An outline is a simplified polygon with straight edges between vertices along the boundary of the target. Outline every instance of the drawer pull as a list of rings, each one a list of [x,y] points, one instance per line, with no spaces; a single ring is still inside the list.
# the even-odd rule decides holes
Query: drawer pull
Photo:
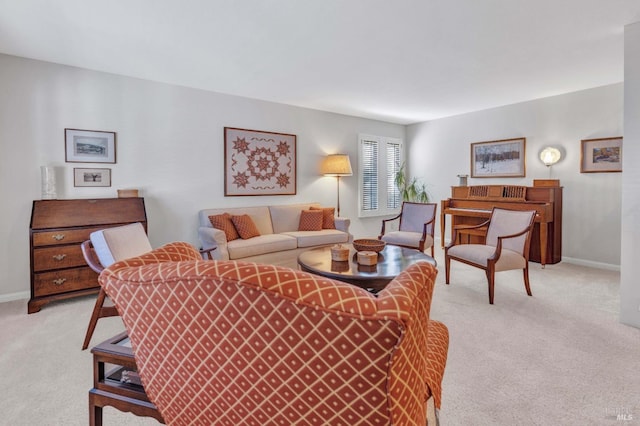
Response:
[[[66,254],[60,254],[52,256],[54,260],[58,261],[62,261],[66,256]]]
[[[65,237],[65,235],[63,234],[56,234],[51,237],[57,241],[60,241],[64,239]]]
[[[53,282],[54,284],[59,286],[63,284],[66,280],[66,278],[61,278],[53,280]]]

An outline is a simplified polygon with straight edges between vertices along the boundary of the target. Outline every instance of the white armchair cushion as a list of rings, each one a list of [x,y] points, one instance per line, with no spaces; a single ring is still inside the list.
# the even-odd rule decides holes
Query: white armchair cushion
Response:
[[[419,242],[422,236],[422,231],[418,232],[396,231],[390,232],[384,234],[381,239],[387,243],[396,245],[419,248]],[[433,244],[433,238],[428,234],[425,239],[425,249],[431,247]]]
[[[127,225],[104,229],[90,234],[90,238],[96,254],[102,265],[105,268],[118,261],[137,256],[151,251],[152,249],[144,228],[140,222]]]
[[[448,255],[460,259],[479,265],[485,268],[488,266],[488,258],[492,256],[497,247],[477,244],[462,244],[448,248]],[[495,266],[495,271],[502,271],[514,269],[523,269],[526,265],[526,259],[520,254],[511,250],[503,248],[499,259]]]

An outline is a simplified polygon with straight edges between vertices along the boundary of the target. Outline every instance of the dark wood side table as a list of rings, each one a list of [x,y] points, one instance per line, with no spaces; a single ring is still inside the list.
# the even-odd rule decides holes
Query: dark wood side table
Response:
[[[381,290],[401,272],[414,263],[421,261],[426,261],[436,265],[436,261],[432,257],[414,249],[388,245],[379,253],[377,265],[361,265],[356,262],[356,250],[350,245],[344,245],[350,248],[349,260],[337,262],[331,260],[331,247],[322,247],[308,250],[301,253],[298,257],[298,264],[303,271],[352,284],[369,290],[375,293]]]
[[[90,426],[101,426],[103,419],[103,407],[110,406],[124,412],[130,412],[139,416],[153,417],[161,423],[165,423],[162,416],[153,403],[149,401],[141,384],[137,384],[137,368],[127,334],[123,332],[103,342],[91,349],[93,356],[93,387],[89,392],[89,410]]]

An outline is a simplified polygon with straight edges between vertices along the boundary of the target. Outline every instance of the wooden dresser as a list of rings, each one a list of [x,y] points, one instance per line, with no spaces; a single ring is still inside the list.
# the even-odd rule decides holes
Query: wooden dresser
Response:
[[[147,220],[143,198],[100,198],[98,199],[38,200],[33,202],[30,231],[31,297],[28,303],[28,314],[39,312],[43,305],[53,301],[76,297],[99,292],[98,275],[88,267],[81,252],[80,244],[89,238],[90,232],[106,228],[140,221],[147,229]]]

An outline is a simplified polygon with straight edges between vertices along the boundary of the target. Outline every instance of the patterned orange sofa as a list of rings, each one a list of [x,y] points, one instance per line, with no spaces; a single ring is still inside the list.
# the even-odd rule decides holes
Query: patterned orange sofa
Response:
[[[229,261],[204,261],[194,247],[186,243],[172,243],[144,255],[113,264],[101,274],[99,280],[121,315],[131,340],[140,375],[149,398],[156,404],[168,425],[186,425],[402,425],[427,424],[427,400],[440,405],[441,383],[447,356],[448,332],[443,324],[429,319],[430,304],[437,271],[430,263],[422,262],[410,267],[375,296],[358,287],[278,266]]]

